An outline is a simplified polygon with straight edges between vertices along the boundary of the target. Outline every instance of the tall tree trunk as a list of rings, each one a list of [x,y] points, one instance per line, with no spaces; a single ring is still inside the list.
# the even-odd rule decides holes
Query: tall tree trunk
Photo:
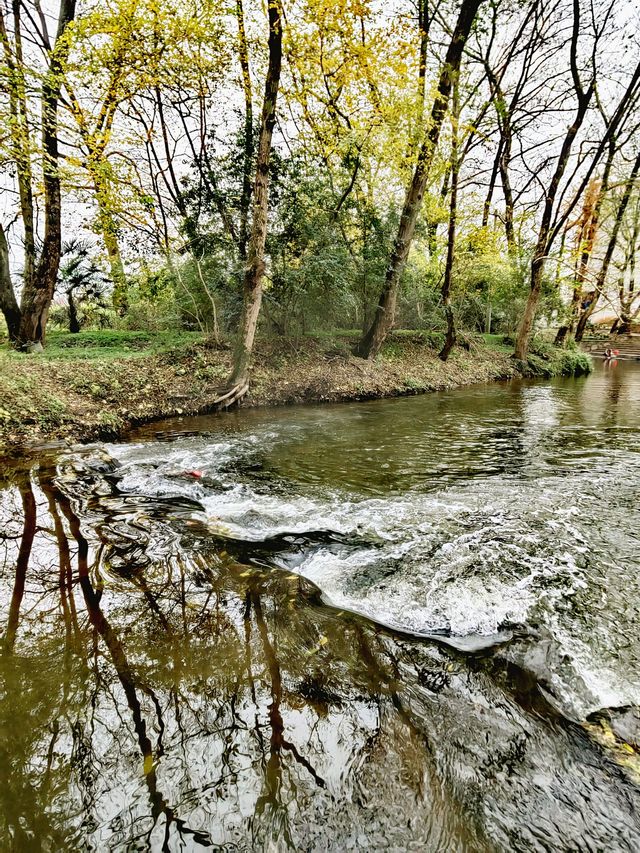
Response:
[[[492,170],[488,192],[484,203],[482,224],[485,228],[488,223],[491,201],[498,173],[499,172],[502,185],[505,204],[504,226],[509,256],[513,262],[517,254],[514,226],[514,202],[509,170],[510,166],[513,135],[511,120],[511,109],[507,102],[499,79],[490,68],[488,61],[485,61],[485,68],[489,82],[492,96],[496,110],[500,135]]]
[[[436,93],[431,112],[429,130],[421,147],[412,179],[407,191],[397,234],[373,323],[358,345],[356,354],[371,359],[377,355],[394,322],[399,285],[414,235],[416,223],[447,108],[454,78],[459,72],[463,50],[471,28],[482,0],[463,0],[456,25],[441,69]]]
[[[491,204],[499,171],[502,154],[503,142],[502,134],[499,139],[493,163],[486,197],[483,206],[483,212],[481,224],[484,229],[488,226],[491,208]]]
[[[620,306],[620,325],[618,333],[627,335],[631,333],[631,325],[634,319],[633,304],[635,293],[635,284],[636,268],[635,253],[638,242],[638,237],[640,230],[640,219],[637,214],[634,220],[630,241],[629,239],[628,244],[627,252],[629,275],[629,283],[626,292],[624,286],[625,276],[623,275],[621,279],[619,292]]]
[[[513,263],[517,257],[517,248],[515,236],[514,221],[514,202],[509,169],[511,157],[512,139],[512,134],[510,121],[510,117],[506,115],[504,126],[504,142],[503,151],[499,162],[499,166],[505,204],[505,215],[504,222],[509,258]]]
[[[554,345],[558,347],[564,347],[572,327],[572,321],[578,312],[582,297],[582,286],[576,281],[573,290],[571,302],[569,306],[569,319],[559,327],[554,340]]]
[[[409,163],[413,161],[420,139],[420,135],[423,129],[424,112],[426,95],[426,75],[428,56],[429,34],[431,20],[429,14],[429,6],[430,0],[416,0],[419,43],[417,84],[416,95],[416,114],[413,122],[406,153],[406,158]]]
[[[20,12],[21,8],[19,4],[13,3],[13,16],[14,44],[12,48],[4,20],[4,14],[0,12],[0,36],[8,73],[6,77],[9,100],[9,130],[11,142],[10,150],[15,163],[20,203],[20,212],[24,235],[23,285],[30,286],[33,279],[36,257],[35,222],[31,158],[32,144],[26,92]]]
[[[599,223],[599,212],[608,183],[609,174],[615,151],[615,147],[612,143],[602,183],[592,182],[586,194],[578,244],[580,256],[569,312],[569,318],[567,322],[560,326],[556,335],[555,346],[563,346],[578,317],[583,296],[583,289]]]
[[[86,168],[93,182],[96,203],[98,208],[97,225],[106,250],[113,287],[112,300],[113,306],[118,313],[124,314],[128,306],[128,286],[120,249],[117,225],[112,210],[110,199],[108,170],[109,165],[104,155],[104,145],[98,144],[85,129],[84,136],[88,151],[86,162]]]
[[[253,131],[253,114],[252,89],[249,60],[248,44],[246,35],[243,4],[241,0],[236,1],[236,15],[238,23],[238,56],[241,68],[245,110],[244,133],[243,181],[240,202],[240,223],[238,247],[240,257],[244,262],[247,257],[248,227],[248,217],[251,199],[251,175],[254,154]]]
[[[119,245],[116,222],[109,204],[108,188],[105,179],[101,174],[99,165],[95,164],[88,166],[93,178],[96,201],[98,206],[98,225],[107,253],[111,278],[113,283],[112,301],[114,309],[120,314],[124,314],[128,306],[128,285]]]
[[[446,361],[456,342],[456,330],[450,294],[455,253],[455,248],[457,213],[457,202],[459,167],[458,140],[459,105],[459,90],[458,79],[456,78],[453,86],[451,116],[451,188],[448,230],[448,239],[446,263],[441,294],[447,322],[447,329],[444,346],[439,354],[441,360]]]
[[[67,296],[69,315],[69,333],[76,334],[80,332],[80,324],[76,305],[72,290],[67,291]]]
[[[573,143],[584,120],[594,89],[592,84],[586,92],[578,91],[578,105],[574,119],[566,133],[553,176],[546,193],[542,219],[531,264],[530,283],[530,290],[517,337],[514,355],[518,359],[523,361],[527,358],[530,340],[542,288],[546,259],[550,246],[550,236],[553,210],[560,183],[568,163]],[[577,28],[579,21],[577,10],[574,15],[574,41],[572,45],[572,52],[577,52]]]
[[[58,167],[59,152],[58,141],[58,105],[64,64],[69,50],[69,42],[64,36],[68,25],[75,16],[75,0],[61,0],[56,38],[49,59],[49,66],[42,85],[42,122],[44,217],[45,228],[42,248],[32,281],[26,282],[23,288],[21,303],[21,320],[17,344],[23,348],[32,343],[43,343],[48,315],[55,288],[61,253],[61,200],[60,177]]]
[[[16,342],[18,338],[21,316],[20,311],[13,288],[10,271],[8,246],[4,229],[0,223],[0,307],[6,322],[10,342]]]
[[[262,298],[265,263],[264,256],[267,228],[269,166],[282,60],[282,9],[280,0],[269,0],[269,60],[266,78],[253,195],[253,215],[244,282],[243,307],[235,353],[234,366],[229,383],[232,389],[220,398],[220,404],[228,405],[240,399],[248,388],[248,374]]]
[[[599,298],[599,294],[594,292],[592,301],[582,310],[578,319],[574,336],[575,343],[581,343],[588,322],[591,316],[594,312],[597,306]]]

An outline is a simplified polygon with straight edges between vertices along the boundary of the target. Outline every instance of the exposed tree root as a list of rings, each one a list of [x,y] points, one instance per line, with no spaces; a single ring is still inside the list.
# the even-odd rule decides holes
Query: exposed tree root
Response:
[[[249,388],[249,383],[247,382],[237,384],[213,401],[213,406],[219,409],[227,409],[239,403],[241,399],[245,396]]]

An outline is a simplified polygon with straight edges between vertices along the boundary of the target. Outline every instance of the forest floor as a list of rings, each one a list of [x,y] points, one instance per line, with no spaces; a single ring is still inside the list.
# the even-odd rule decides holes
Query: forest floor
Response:
[[[167,417],[209,412],[231,368],[231,349],[208,344],[199,334],[98,331],[77,334],[51,333],[45,352],[34,356],[0,350],[0,455],[17,455],[50,443],[94,440],[122,437],[130,426]],[[352,356],[353,332],[327,336],[307,337],[297,340],[262,340],[256,346],[250,391],[242,406],[259,406],[348,401],[415,394],[521,376],[522,372],[510,356],[513,348],[503,343],[500,335],[468,337],[465,348],[456,348],[446,364],[439,360],[435,344],[426,332],[394,332],[378,359],[369,362]],[[584,355],[547,352],[543,357],[535,356],[526,371],[541,375],[570,374],[576,372],[576,361],[589,368]]]

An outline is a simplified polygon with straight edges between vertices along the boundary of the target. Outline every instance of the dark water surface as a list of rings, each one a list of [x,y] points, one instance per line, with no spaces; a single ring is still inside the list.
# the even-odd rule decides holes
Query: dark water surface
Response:
[[[582,380],[484,386],[415,398],[325,407],[253,411],[157,424],[136,432],[128,443],[39,458],[31,468],[3,466],[0,496],[1,638],[0,671],[0,850],[638,851],[640,839],[640,367],[621,362]]]

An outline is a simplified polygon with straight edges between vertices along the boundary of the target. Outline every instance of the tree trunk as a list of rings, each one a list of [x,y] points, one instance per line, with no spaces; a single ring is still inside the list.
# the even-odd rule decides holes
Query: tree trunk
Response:
[[[574,336],[575,343],[581,343],[585,330],[590,317],[594,312],[597,306],[599,296],[598,292],[594,292],[592,301],[581,313],[578,319]]]
[[[421,206],[434,155],[437,147],[441,128],[447,109],[453,81],[459,71],[463,50],[471,28],[482,0],[463,0],[456,25],[440,73],[437,90],[431,112],[429,130],[420,150],[412,179],[407,191],[397,234],[373,323],[361,340],[356,350],[357,354],[366,358],[373,358],[378,354],[395,320],[397,297],[401,276],[404,269],[413,238],[417,219]]]
[[[625,292],[626,268],[621,278],[619,290],[620,312],[620,324],[618,334],[631,335],[631,325],[634,319],[633,304],[635,296],[635,286],[636,266],[635,255],[640,229],[640,220],[637,210],[633,223],[631,234],[627,241],[627,247],[625,265],[629,270],[628,287]]]
[[[542,286],[544,271],[544,256],[536,255],[533,260],[531,265],[530,290],[521,323],[516,342],[515,357],[521,360],[526,360],[532,331]]]
[[[558,330],[555,341],[555,346],[564,346],[568,335],[572,330],[579,315],[583,294],[583,287],[585,282],[599,224],[599,212],[608,183],[608,179],[615,152],[615,146],[611,144],[602,182],[592,181],[586,193],[578,242],[578,248],[580,256],[569,312],[569,322],[562,325]]]
[[[589,318],[595,309],[597,301],[604,289],[608,272],[616,247],[623,219],[631,197],[632,192],[640,172],[640,151],[634,162],[631,173],[625,184],[623,195],[616,211],[613,226],[599,273],[597,278],[593,302],[581,315],[578,322],[575,338],[576,342],[581,341]]]
[[[15,343],[18,338],[21,315],[12,285],[9,262],[9,252],[5,232],[0,224],[0,307],[6,322],[10,342]]]
[[[558,347],[564,347],[571,328],[571,322],[563,324],[559,327],[553,344]],[[576,285],[573,290],[572,300],[569,307],[569,317],[574,318],[581,300],[582,293],[581,289]]]
[[[87,169],[93,180],[95,196],[98,209],[97,223],[107,254],[111,278],[113,283],[112,303],[115,310],[122,315],[128,307],[128,287],[117,234],[117,226],[110,206],[108,180],[104,173],[105,163],[101,152],[90,152],[87,161]]]
[[[580,84],[576,81],[576,90],[578,105],[573,122],[567,130],[551,181],[545,195],[544,209],[533,258],[531,263],[530,290],[516,341],[514,356],[521,361],[526,361],[542,286],[546,257],[551,246],[550,240],[552,217],[559,186],[567,166],[574,141],[583,122],[595,87],[593,83],[586,92],[582,91]],[[571,49],[574,63],[577,53],[577,41],[579,33],[579,4],[574,0],[574,26]]]
[[[248,225],[248,217],[251,199],[251,174],[254,153],[253,132],[253,114],[252,91],[248,46],[245,27],[244,12],[242,0],[236,0],[236,15],[238,23],[238,56],[241,68],[245,110],[244,133],[243,180],[240,202],[240,224],[238,246],[240,258],[244,261],[247,257]]]
[[[11,45],[4,21],[4,14],[0,12],[0,38],[3,44],[5,61],[9,73],[5,77],[8,92],[10,120],[8,126],[11,142],[10,150],[15,163],[20,203],[20,213],[24,234],[23,242],[24,246],[23,285],[29,286],[33,278],[36,256],[35,222],[31,159],[32,143],[27,101],[20,15],[20,5],[13,3],[14,51]]]
[[[483,228],[487,228],[489,220],[492,200],[500,165],[502,154],[503,140],[502,135],[499,140],[492,168],[486,197],[483,206],[483,212],[481,224]]]
[[[455,249],[457,210],[458,179],[459,171],[458,144],[459,96],[459,87],[457,77],[453,86],[451,117],[451,189],[448,234],[447,257],[441,294],[447,322],[447,331],[444,345],[438,357],[445,363],[449,355],[455,344],[456,340],[455,322],[450,298]]]
[[[619,325],[617,331],[618,335],[630,335],[630,328],[631,318],[626,314],[622,314],[624,315],[620,318]]]
[[[80,325],[75,301],[73,297],[73,293],[71,290],[67,292],[67,296],[69,315],[69,333],[76,334],[80,332]]]
[[[557,235],[584,191],[606,145],[610,143],[635,97],[640,76],[640,62],[636,67],[627,87],[610,119],[606,123],[605,132],[586,170],[581,184],[572,201],[565,205],[561,215],[556,215],[556,221],[552,228],[552,218],[560,184],[568,163],[572,147],[578,132],[583,123],[590,102],[596,90],[595,75],[585,92],[582,86],[578,69],[578,43],[580,32],[580,0],[573,0],[573,24],[570,55],[570,65],[577,101],[577,108],[573,123],[567,130],[551,181],[545,195],[545,202],[538,237],[531,264],[531,287],[516,342],[514,356],[520,360],[526,360],[540,295],[546,258]]]
[[[49,66],[42,85],[42,125],[44,212],[45,231],[41,253],[31,282],[25,282],[21,302],[21,319],[17,342],[18,346],[25,348],[31,343],[44,343],[47,319],[55,288],[61,253],[61,195],[58,165],[59,154],[58,145],[58,119],[57,112],[64,65],[69,49],[69,41],[64,37],[65,31],[75,15],[75,0],[61,0],[59,13],[57,34],[49,60]]]
[[[415,118],[413,122],[406,154],[406,158],[408,162],[412,161],[420,141],[420,134],[423,128],[423,124],[426,92],[426,74],[428,59],[429,33],[431,21],[429,14],[429,0],[416,0],[419,43],[416,101],[417,108]]]
[[[586,104],[580,103],[576,118],[568,131],[557,163],[556,170],[547,193],[544,213],[538,236],[537,244],[531,264],[530,290],[516,341],[515,357],[522,361],[526,360],[541,291],[547,254],[550,247],[548,241],[550,229],[552,212],[559,184],[567,164],[573,142],[586,113]]]
[[[121,254],[117,233],[117,227],[112,214],[107,205],[101,199],[96,186],[96,197],[98,202],[99,212],[98,220],[108,258],[111,278],[113,283],[112,302],[114,309],[122,316],[128,308],[128,285]]]
[[[499,163],[500,173],[505,205],[505,217],[504,222],[509,258],[513,263],[517,257],[517,248],[515,236],[514,221],[514,204],[513,193],[510,180],[509,168],[511,158],[512,136],[510,121],[510,117],[506,116],[504,126],[504,134],[505,138],[503,150]]]
[[[244,283],[243,307],[233,369],[230,379],[231,390],[219,400],[226,405],[237,400],[246,393],[248,386],[248,374],[262,298],[262,285],[265,267],[264,252],[266,243],[269,181],[269,165],[276,114],[276,105],[280,79],[282,56],[282,9],[280,0],[272,0],[269,4],[269,61],[265,84],[265,91],[261,122],[253,195],[253,216]]]

